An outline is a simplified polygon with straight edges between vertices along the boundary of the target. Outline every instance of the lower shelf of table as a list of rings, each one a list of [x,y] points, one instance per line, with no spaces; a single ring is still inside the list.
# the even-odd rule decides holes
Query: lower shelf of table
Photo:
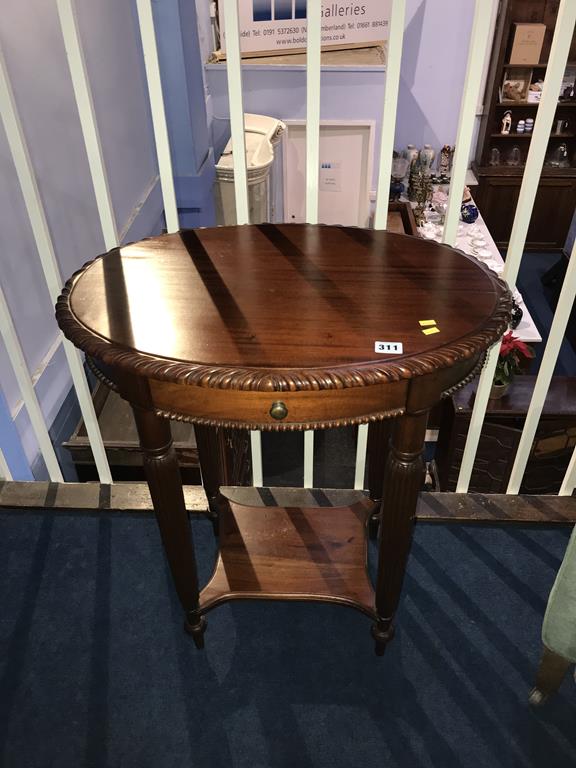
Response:
[[[374,505],[368,498],[348,506],[336,507],[309,507],[247,506],[223,498],[220,506],[219,525],[219,554],[213,575],[200,594],[200,610],[205,612],[225,601],[236,599],[260,599],[321,601],[344,604],[358,609],[375,618],[374,590],[366,569],[367,556],[366,521]]]

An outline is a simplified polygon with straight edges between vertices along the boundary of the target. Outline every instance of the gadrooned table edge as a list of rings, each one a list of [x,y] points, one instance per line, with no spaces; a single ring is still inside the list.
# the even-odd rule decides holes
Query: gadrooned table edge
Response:
[[[88,355],[108,365],[142,377],[203,387],[234,390],[276,392],[335,389],[366,386],[422,376],[481,354],[500,338],[508,326],[512,304],[512,296],[505,281],[482,264],[477,264],[489,277],[500,292],[494,312],[481,329],[433,351],[382,363],[373,361],[362,364],[343,365],[330,367],[294,369],[265,369],[236,366],[218,366],[171,360],[121,346],[106,339],[84,326],[72,311],[70,297],[75,284],[84,272],[98,260],[113,252],[118,251],[119,247],[88,261],[68,279],[56,303],[56,320],[65,337]],[[453,249],[466,258],[471,258],[459,249]]]

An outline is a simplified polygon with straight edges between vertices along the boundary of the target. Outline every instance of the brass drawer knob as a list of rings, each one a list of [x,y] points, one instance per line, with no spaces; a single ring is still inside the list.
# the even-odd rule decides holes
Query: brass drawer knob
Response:
[[[277,420],[281,420],[285,418],[288,414],[288,410],[285,404],[281,400],[273,403],[271,407],[269,412],[272,417]]]

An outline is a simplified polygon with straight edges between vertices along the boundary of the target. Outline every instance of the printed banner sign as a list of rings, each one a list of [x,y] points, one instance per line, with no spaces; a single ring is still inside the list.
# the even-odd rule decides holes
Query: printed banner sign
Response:
[[[307,29],[306,18],[306,0],[238,0],[242,54],[254,55],[265,52],[278,54],[296,49],[305,49]],[[388,38],[389,13],[391,0],[357,0],[353,3],[346,0],[322,0],[322,46],[355,47],[383,42]],[[225,52],[225,34],[222,10],[219,15],[221,34],[221,51]],[[220,0],[221,7],[226,0]]]

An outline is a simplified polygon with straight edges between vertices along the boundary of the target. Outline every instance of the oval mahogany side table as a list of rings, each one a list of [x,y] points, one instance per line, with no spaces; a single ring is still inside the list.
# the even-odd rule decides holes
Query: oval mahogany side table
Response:
[[[133,406],[150,492],[174,583],[186,616],[186,628],[202,647],[206,612],[226,600],[244,598],[325,600],[355,607],[374,619],[372,632],[379,655],[391,637],[410,545],[417,498],[423,476],[422,452],[429,408],[480,370],[486,351],[507,328],[511,303],[506,285],[492,272],[460,251],[414,237],[379,231],[324,226],[267,224],[183,231],[116,248],[82,267],[67,283],[57,305],[57,320],[66,337],[87,354],[95,371]],[[341,508],[249,507],[208,493],[219,517],[219,558],[211,581],[199,591],[193,541],[168,419],[187,419],[201,429],[224,428],[279,430],[317,429],[393,420],[383,486],[377,579],[374,588],[366,572],[365,522],[371,505],[365,500]],[[210,457],[201,455],[201,466],[207,466]]]

